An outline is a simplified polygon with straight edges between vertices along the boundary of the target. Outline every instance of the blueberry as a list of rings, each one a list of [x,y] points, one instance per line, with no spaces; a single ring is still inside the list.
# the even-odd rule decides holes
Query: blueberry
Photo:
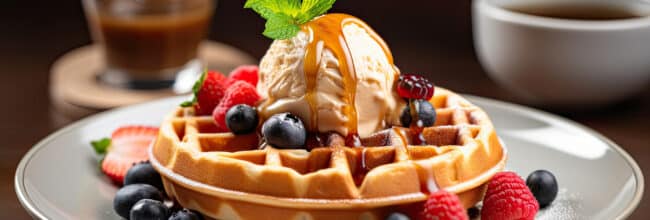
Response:
[[[201,214],[195,211],[186,209],[182,209],[172,214],[172,216],[168,219],[171,220],[203,220],[203,218]]]
[[[533,172],[527,177],[526,184],[533,194],[538,202],[541,208],[543,208],[549,205],[553,202],[557,195],[558,191],[558,185],[556,180],[554,176],[551,172],[544,170],[538,170]]]
[[[388,216],[387,216],[385,220],[410,220],[410,218],[406,215],[401,213],[395,212],[396,213],[392,213]]]
[[[408,104],[403,110],[400,116],[400,121],[403,127],[409,127],[412,121],[411,113],[410,112],[410,108]]]
[[[403,127],[409,127],[413,121],[413,114],[415,114],[416,121],[416,126],[421,127],[429,127],[435,124],[436,117],[436,113],[435,109],[429,101],[421,99],[411,100],[409,104],[404,109],[401,114],[400,119]],[[415,110],[415,112],[411,112],[412,106]]]
[[[164,189],[161,177],[159,173],[154,169],[150,162],[142,162],[144,163],[139,163],[130,168],[126,174],[124,180],[124,185],[128,185],[140,183],[147,184],[151,185],[157,188],[161,191],[165,190]]]
[[[165,206],[162,202],[154,200],[148,199],[142,199],[135,204],[130,211],[130,220],[167,220],[169,217],[169,208]]]
[[[134,204],[139,201],[143,199],[149,199],[156,200],[162,202],[163,200],[163,195],[157,188],[147,184],[130,184],[132,185],[127,185],[117,191],[113,201],[113,206],[118,215],[123,216],[121,217],[129,219],[129,213]]]
[[[436,112],[434,108],[430,102],[426,100],[419,99],[413,101],[413,105],[417,114],[417,118],[416,125],[419,127],[429,127],[434,125],[436,118]]]
[[[472,207],[468,209],[467,210],[467,214],[470,219],[474,219],[479,217],[480,215],[480,210],[475,206],[473,207]]]
[[[227,111],[226,116],[226,124],[230,131],[236,134],[245,134],[254,132],[257,126],[259,121],[257,111],[253,107],[244,104],[240,104],[232,107]]]
[[[303,123],[298,117],[289,113],[283,113],[274,115],[264,122],[262,129],[263,136],[266,143],[275,147],[285,149],[296,149],[303,148],[306,142],[307,132]]]

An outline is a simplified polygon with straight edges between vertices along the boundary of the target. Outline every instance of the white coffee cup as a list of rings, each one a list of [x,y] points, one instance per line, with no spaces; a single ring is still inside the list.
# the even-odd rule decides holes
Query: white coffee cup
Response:
[[[607,1],[585,0],[473,0],[473,11],[474,41],[478,57],[484,68],[494,80],[530,104],[556,107],[587,108],[600,106],[624,99],[646,88],[650,75],[650,0],[613,0]],[[608,4],[626,8],[640,17],[625,19],[601,20],[580,20],[537,16],[514,11],[509,8],[527,5],[561,4],[566,2],[585,4]]]

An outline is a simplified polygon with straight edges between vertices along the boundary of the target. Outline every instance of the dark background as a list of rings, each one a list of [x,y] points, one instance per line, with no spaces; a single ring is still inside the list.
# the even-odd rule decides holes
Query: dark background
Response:
[[[63,125],[54,122],[56,112],[51,108],[48,94],[49,68],[56,58],[70,50],[91,43],[80,2],[73,0],[36,1],[2,0],[0,4],[0,84],[0,135],[0,219],[27,219],[28,215],[21,207],[15,195],[13,184],[15,169],[20,159],[36,142]],[[441,1],[418,0],[400,1],[383,1],[340,0],[332,11],[352,14],[365,20],[388,42],[396,58],[396,62],[402,71],[428,74],[435,83],[460,92],[516,102],[511,95],[489,80],[476,60],[472,44],[471,21],[471,0]],[[650,168],[650,137],[647,133],[650,127],[650,90],[646,89],[642,94],[628,101],[606,108],[589,112],[559,113],[599,131],[625,148],[647,172]],[[242,9],[243,0],[221,0],[211,30],[210,39],[231,44],[248,52],[258,58],[262,56],[271,41],[261,35],[264,21],[251,11]],[[647,195],[631,219],[642,219],[650,214],[650,206]]]

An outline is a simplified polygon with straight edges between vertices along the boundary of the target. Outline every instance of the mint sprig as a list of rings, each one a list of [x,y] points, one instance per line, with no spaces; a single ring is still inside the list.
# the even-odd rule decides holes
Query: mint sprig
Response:
[[[265,36],[277,40],[287,39],[295,36],[300,30],[299,25],[306,23],[314,18],[327,12],[332,6],[336,0],[248,0],[243,7],[251,9],[258,13],[262,17],[267,20],[263,34]]]

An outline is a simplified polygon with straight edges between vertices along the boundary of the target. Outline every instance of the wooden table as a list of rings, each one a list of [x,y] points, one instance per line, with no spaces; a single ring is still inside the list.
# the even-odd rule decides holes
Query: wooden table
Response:
[[[0,131],[2,143],[0,152],[0,219],[29,219],[28,215],[21,207],[15,195],[13,181],[15,169],[22,156],[38,141],[67,123],[57,120],[60,116],[51,108],[48,92],[48,74],[50,65],[57,57],[74,48],[90,43],[79,1],[48,1],[38,4],[28,1],[3,1],[0,6],[0,95],[3,106],[0,110]],[[397,5],[394,1],[375,1],[370,5],[365,5],[367,1],[340,1],[333,10],[353,14],[364,19],[379,32],[390,45],[396,58],[396,62],[404,72],[427,73],[435,83],[460,92],[509,101],[515,101],[512,96],[488,79],[475,58],[471,37],[470,1],[430,1],[420,0]],[[644,171],[650,172],[650,88],[636,98],[621,104],[591,112],[561,113],[600,132],[625,148],[637,161]],[[230,43],[260,58],[270,42],[259,34],[263,28],[263,21],[252,13],[241,9],[242,1],[221,1],[209,39]],[[643,219],[650,214],[650,201],[647,192],[641,204],[630,219]]]

